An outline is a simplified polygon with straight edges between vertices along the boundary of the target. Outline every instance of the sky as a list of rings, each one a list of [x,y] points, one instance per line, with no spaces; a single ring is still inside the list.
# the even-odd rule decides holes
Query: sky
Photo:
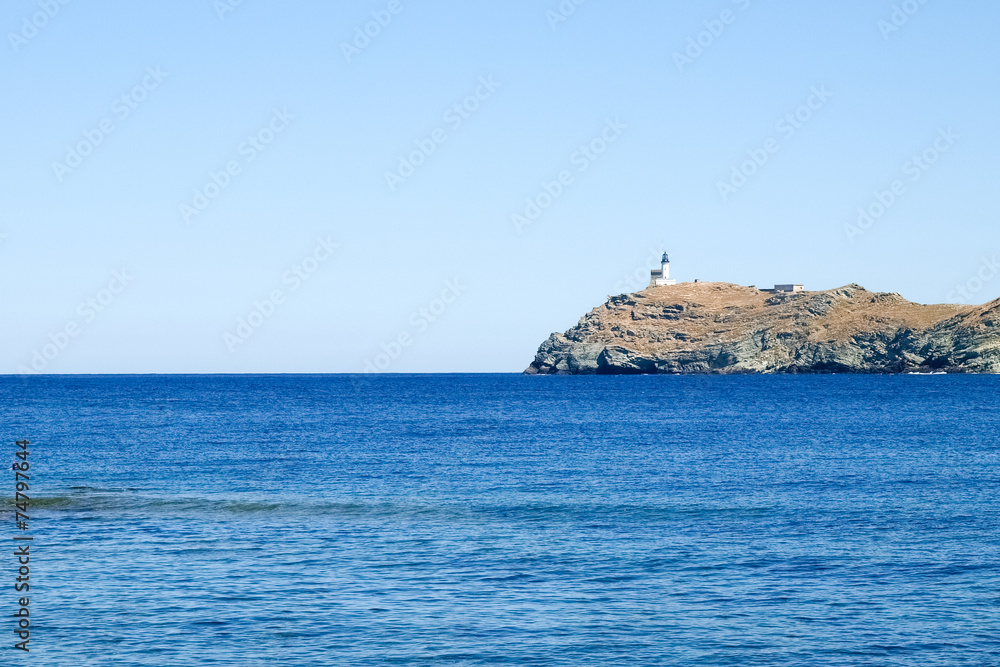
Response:
[[[998,167],[1000,152],[1000,4],[983,0],[706,1],[508,0],[500,4],[434,0],[319,1],[189,0],[155,3],[8,0],[1,9],[0,272],[2,315],[0,373],[520,372],[549,333],[566,330],[610,295],[641,290],[666,249],[674,278],[767,286],[795,282],[819,290],[854,283],[926,303],[984,303],[1000,297]]]

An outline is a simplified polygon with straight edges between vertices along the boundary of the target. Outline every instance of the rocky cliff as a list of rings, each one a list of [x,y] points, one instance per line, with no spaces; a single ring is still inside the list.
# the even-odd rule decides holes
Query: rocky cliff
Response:
[[[751,373],[886,373],[909,372],[1000,373],[1000,299],[982,306],[924,305],[909,302],[897,294],[873,293],[855,284],[832,290],[791,293],[771,293],[727,283],[685,283],[616,296],[583,317],[578,324],[563,334],[554,333],[541,345],[526,374],[627,374],[650,373],[720,374]]]

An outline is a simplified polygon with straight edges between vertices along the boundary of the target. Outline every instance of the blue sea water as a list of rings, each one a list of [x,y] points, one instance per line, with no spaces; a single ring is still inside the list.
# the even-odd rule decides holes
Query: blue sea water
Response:
[[[31,654],[14,650],[14,550],[0,558],[2,665],[235,665],[1000,665],[1000,535],[997,509],[1000,376],[530,377],[515,375],[364,376],[103,376],[0,378],[0,452],[13,462],[15,438],[31,439]],[[7,545],[13,535],[13,473],[0,490]]]

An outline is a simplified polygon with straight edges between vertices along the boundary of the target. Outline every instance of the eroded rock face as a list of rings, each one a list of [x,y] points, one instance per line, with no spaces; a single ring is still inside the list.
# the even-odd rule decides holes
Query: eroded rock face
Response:
[[[922,305],[909,302],[897,294],[873,293],[856,284],[828,291],[774,294],[727,283],[682,283],[614,297],[582,318],[578,324],[563,334],[553,333],[540,347],[526,374],[748,373],[844,373],[945,372],[1000,373],[1000,300],[982,306]]]

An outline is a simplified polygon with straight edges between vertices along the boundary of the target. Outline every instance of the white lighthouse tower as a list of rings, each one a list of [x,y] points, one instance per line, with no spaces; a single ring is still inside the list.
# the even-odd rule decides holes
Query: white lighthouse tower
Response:
[[[661,270],[651,270],[651,276],[650,287],[676,285],[676,280],[670,279],[670,262],[667,253],[664,252],[661,259]]]

